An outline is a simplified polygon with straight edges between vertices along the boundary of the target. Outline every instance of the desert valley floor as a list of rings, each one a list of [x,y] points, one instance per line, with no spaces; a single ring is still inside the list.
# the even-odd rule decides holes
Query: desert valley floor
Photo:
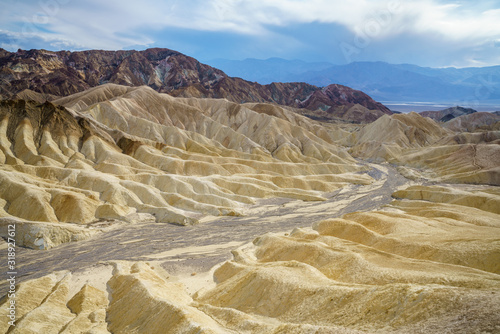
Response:
[[[187,274],[207,272],[215,265],[232,258],[230,251],[250,242],[261,235],[263,231],[285,234],[289,234],[294,228],[310,228],[310,222],[339,217],[346,213],[358,211],[368,211],[390,202],[392,193],[402,186],[411,182],[399,175],[394,167],[373,165],[373,170],[378,180],[375,184],[350,186],[328,194],[326,201],[316,202],[308,202],[290,199],[261,199],[258,204],[250,206],[244,217],[209,217],[197,226],[181,226],[167,223],[161,224],[151,221],[134,224],[119,222],[102,222],[98,225],[109,225],[106,232],[84,241],[66,244],[47,252],[42,252],[25,248],[19,249],[18,253],[22,261],[18,269],[22,280],[44,275],[47,271],[74,270],[92,266],[101,261],[105,263],[108,259],[156,262],[173,274],[181,272]],[[2,282],[3,294],[5,293],[6,282]],[[8,243],[2,243],[5,249]]]

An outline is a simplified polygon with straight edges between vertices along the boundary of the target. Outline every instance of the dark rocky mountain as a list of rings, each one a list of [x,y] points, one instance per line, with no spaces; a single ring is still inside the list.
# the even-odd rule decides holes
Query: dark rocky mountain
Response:
[[[478,112],[471,108],[466,108],[458,106],[453,107],[442,110],[436,111],[424,111],[419,114],[424,117],[428,117],[436,121],[442,122],[446,122],[458,117],[465,115],[469,115],[470,114]]]
[[[339,108],[344,109],[359,105],[368,110],[376,110],[378,114],[392,114],[389,109],[363,93],[341,85],[332,85],[322,88],[306,83],[275,83],[264,85],[228,76],[222,71],[201,63],[193,58],[169,49],[154,48],[142,51],[103,51],[95,50],[76,52],[63,51],[55,52],[43,50],[19,50],[13,53],[0,49],[0,94],[5,98],[36,96],[37,100],[43,99],[50,100],[57,96],[67,96],[106,83],[112,83],[130,86],[139,86],[146,85],[162,93],[167,93],[175,96],[217,98],[225,98],[236,103],[255,102],[269,102],[297,108],[326,111],[326,118],[335,118],[334,111]]]
[[[366,94],[360,91],[351,89],[351,88],[341,85],[336,84],[332,84],[322,89],[314,91],[308,99],[302,102],[300,106],[309,109],[314,110],[319,108],[323,110],[327,109],[336,109],[331,106],[330,101],[345,101],[344,105],[351,104],[349,105],[359,104],[371,110],[379,110],[385,112],[389,111],[387,109],[381,108],[381,104],[375,101]]]
[[[221,71],[199,62],[178,52],[167,49],[149,49],[144,51],[103,51],[95,50],[76,52],[63,51],[55,52],[40,50],[19,51],[15,53],[2,52],[0,59],[0,73],[3,89],[15,94],[25,89],[29,89],[41,93],[65,96],[85,90],[108,82],[125,85],[136,86],[147,85],[160,92],[170,92],[176,89],[201,82],[209,84],[227,75]]]

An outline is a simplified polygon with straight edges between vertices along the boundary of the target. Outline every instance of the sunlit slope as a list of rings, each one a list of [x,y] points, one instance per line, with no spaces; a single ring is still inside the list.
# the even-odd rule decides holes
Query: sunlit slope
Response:
[[[150,88],[146,87],[133,88],[108,84],[56,101],[73,110],[88,114],[101,123],[113,129],[123,131],[133,136],[186,149],[187,135],[199,139],[193,132],[210,140],[206,144],[232,149],[247,153],[269,153],[281,160],[292,162],[320,162],[352,163],[353,159],[342,149],[335,145],[321,126],[304,117],[277,106],[262,104],[239,105],[223,99],[188,99],[174,98],[165,94],[159,94]],[[175,133],[164,136],[164,132],[173,126],[177,128]],[[144,126],[151,130],[149,134],[142,131]]]
[[[356,212],[315,224],[312,229],[297,229],[290,234],[266,234],[233,252],[234,259],[221,265],[214,272],[215,283],[190,296],[180,280],[152,264],[120,262],[90,268],[82,274],[56,273],[20,284],[18,298],[24,306],[19,313],[19,322],[13,332],[28,333],[47,328],[57,331],[62,329],[85,332],[91,329],[99,333],[129,333],[150,332],[181,333],[388,333],[445,333],[496,332],[500,326],[500,218],[498,210],[500,194],[496,188],[469,190],[463,188],[414,186],[394,193],[395,200],[380,211]],[[190,278],[182,281],[189,285]]]
[[[496,329],[500,324],[499,310],[500,292],[500,217],[497,207],[500,199],[497,189],[493,188],[482,191],[460,191],[448,188],[420,187],[397,192],[394,196],[399,198],[381,211],[351,213],[340,218],[319,222],[310,230],[297,229],[289,236],[267,234],[254,241],[254,247],[235,252],[235,260],[227,263],[215,272],[217,287],[201,295],[200,301],[216,307],[215,315],[226,307],[247,313],[269,317],[285,322],[305,323],[317,326],[342,326],[370,331],[397,329],[401,330],[439,332],[446,329],[456,332],[470,332]],[[418,197],[419,192],[426,194],[423,198]]]
[[[78,230],[82,238],[93,233],[83,227],[104,220],[138,221],[151,220],[180,224],[194,224],[204,215],[243,215],[246,205],[254,203],[256,198],[283,197],[305,200],[323,200],[322,195],[350,183],[367,184],[373,179],[358,172],[365,170],[343,148],[335,145],[327,132],[307,119],[275,106],[253,106],[258,110],[276,109],[277,115],[260,112],[223,100],[177,99],[146,87],[134,88],[112,85],[105,85],[56,102],[66,105],[68,109],[48,103],[40,105],[36,102],[16,101],[2,102],[0,116],[0,187],[1,216],[21,222],[46,222],[45,227],[36,227],[44,232],[33,233],[30,224],[19,234],[23,244],[33,247],[48,248],[69,238],[58,239],[58,231],[66,227],[59,223],[73,223],[82,225],[67,233],[70,238]],[[41,246],[32,245],[36,238]]]

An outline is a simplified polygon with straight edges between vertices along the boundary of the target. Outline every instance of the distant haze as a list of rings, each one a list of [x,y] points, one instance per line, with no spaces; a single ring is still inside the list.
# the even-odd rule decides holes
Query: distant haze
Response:
[[[393,110],[405,112],[411,111],[436,110],[458,105],[473,108],[479,111],[493,111],[500,110],[500,66],[496,66],[477,68],[430,68],[407,64],[391,64],[383,62],[356,62],[345,65],[335,65],[324,62],[308,62],[297,60],[288,60],[275,58],[265,60],[249,59],[241,61],[218,59],[211,60],[207,63],[222,70],[229,75],[264,84],[272,82],[305,82],[318,86],[326,86],[333,83],[342,84],[366,93],[376,100],[382,102]]]
[[[437,111],[452,107],[457,105],[450,102],[450,103],[431,104],[427,104],[416,102],[412,103],[408,103],[389,101],[379,101],[393,111],[398,112],[406,113],[414,111],[414,112],[431,111]],[[497,104],[493,105],[482,104],[476,105],[473,109],[477,111],[489,112],[500,111],[500,101],[498,101]]]

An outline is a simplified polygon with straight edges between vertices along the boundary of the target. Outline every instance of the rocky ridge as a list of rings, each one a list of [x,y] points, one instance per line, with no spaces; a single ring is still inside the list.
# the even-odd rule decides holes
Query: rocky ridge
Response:
[[[331,85],[323,89],[304,83],[275,83],[264,85],[227,76],[224,72],[201,63],[195,59],[172,50],[155,48],[142,51],[100,51],[96,50],[76,52],[63,51],[55,52],[40,50],[19,51],[13,54],[4,50],[0,53],[0,65],[1,95],[10,98],[26,90],[43,94],[45,99],[50,100],[57,96],[61,97],[80,92],[105,83],[112,83],[130,86],[139,86],[146,85],[161,93],[167,93],[174,96],[208,98],[225,98],[235,103],[255,102],[274,103],[285,106],[311,110],[328,110],[327,117],[336,117],[332,114],[338,107],[342,109],[358,105],[369,110],[390,114],[390,110],[363,93],[341,85]]]

